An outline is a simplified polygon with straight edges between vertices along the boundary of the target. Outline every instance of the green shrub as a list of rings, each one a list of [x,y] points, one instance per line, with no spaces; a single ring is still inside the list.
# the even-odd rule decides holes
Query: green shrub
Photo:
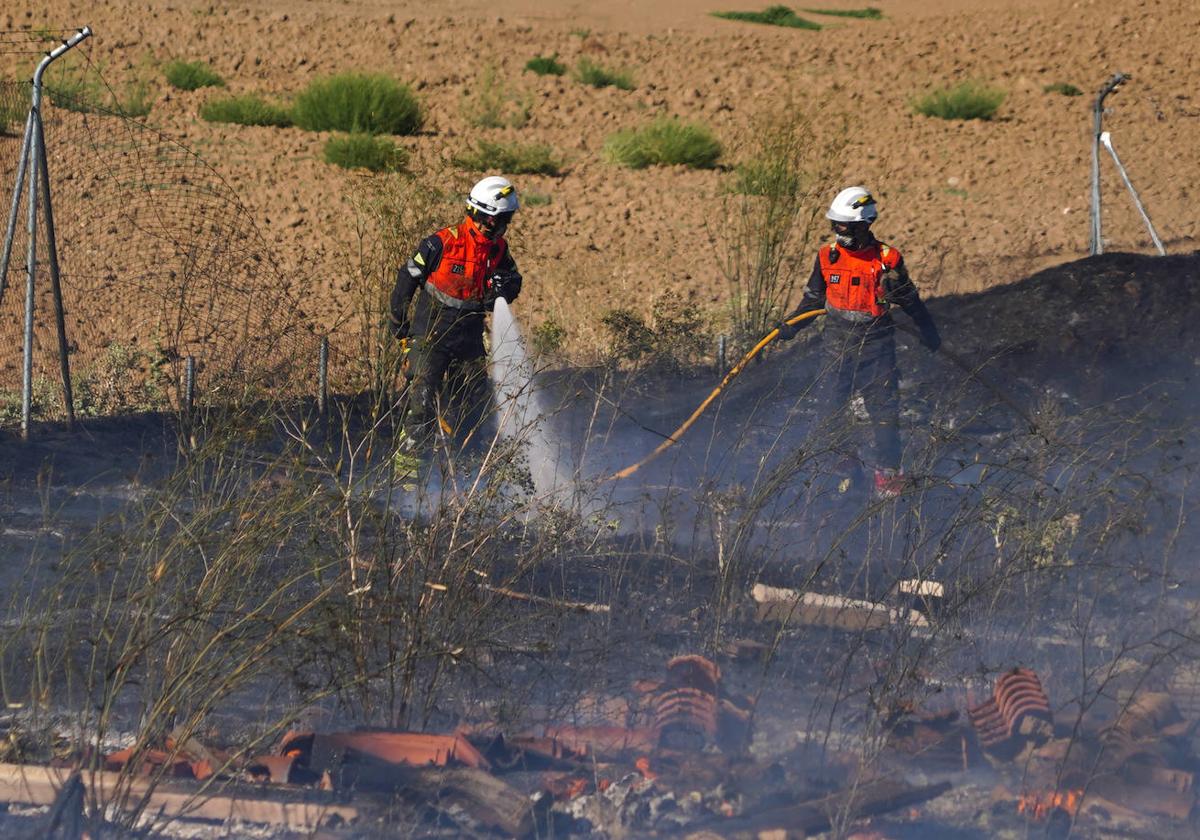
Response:
[[[713,167],[723,151],[719,142],[707,127],[670,118],[661,118],[641,128],[618,131],[606,140],[604,148],[605,156],[612,162],[635,169],[655,165],[670,165],[681,164],[696,168]]]
[[[374,172],[392,171],[404,168],[408,160],[408,152],[387,139],[364,133],[357,133],[344,136],[336,136],[328,140],[324,146],[323,157],[326,162],[348,169],[364,168]]]
[[[532,344],[536,353],[543,355],[555,353],[562,348],[567,336],[566,329],[559,323],[551,318],[549,318],[534,329],[532,335]]]
[[[229,123],[253,126],[287,127],[292,125],[292,118],[288,109],[283,106],[267,102],[255,95],[244,95],[211,100],[203,104],[200,109],[200,117],[208,122]]]
[[[549,206],[552,202],[552,198],[550,195],[536,192],[527,192],[520,195],[521,206],[530,207]]]
[[[23,123],[27,116],[29,108],[29,103],[27,99],[23,100],[14,95],[12,96],[0,96],[0,136],[11,135],[15,136],[21,133]],[[15,94],[16,88],[7,91]]]
[[[965,120],[975,119],[990,120],[1004,100],[1006,95],[1004,91],[972,81],[964,81],[953,88],[936,90],[915,101],[913,106],[917,113],[942,119]]]
[[[116,100],[117,110],[125,116],[139,118],[147,116],[151,111],[156,94],[155,90],[145,81],[135,81],[126,85],[124,89],[124,96]]]
[[[56,418],[64,416],[61,383],[42,375],[37,375],[31,379],[30,406],[31,418]],[[22,421],[22,402],[23,396],[20,388],[0,391],[0,428],[7,426],[15,426]]]
[[[758,158],[737,164],[735,168],[734,192],[744,195],[757,196],[766,196],[789,195],[796,193],[801,187],[801,174],[791,162],[777,158]]]
[[[167,81],[172,87],[182,90],[191,91],[206,87],[225,87],[225,80],[204,62],[188,62],[176,60],[167,64],[164,68],[164,75]]]
[[[576,79],[581,82],[597,88],[612,86],[622,90],[631,90],[635,87],[631,74],[624,70],[609,70],[597,64],[585,56],[580,58],[576,68],[575,75]]]
[[[159,411],[167,405],[170,388],[169,365],[168,357],[156,341],[153,350],[144,350],[135,345],[114,342],[106,348],[103,355],[73,377],[73,394],[76,412],[85,416],[103,416],[123,413]]]
[[[735,357],[753,346],[792,305],[799,279],[794,266],[806,259],[828,230],[828,221],[824,219],[825,189],[841,173],[844,147],[834,140],[841,132],[816,131],[809,110],[803,102],[785,101],[753,118],[730,156],[738,160],[714,212],[722,222],[711,231],[719,271],[727,282],[732,344],[730,348]]]
[[[533,72],[538,75],[548,75],[561,76],[565,74],[567,67],[557,60],[557,53],[551,56],[543,56],[539,55],[532,58],[525,64],[525,70]]]
[[[463,168],[476,171],[492,171],[510,174],[532,174],[559,175],[562,166],[550,146],[542,144],[520,144],[506,145],[492,141],[480,140],[473,151],[454,156],[454,163]]]
[[[644,318],[628,308],[614,308],[603,313],[600,319],[601,324],[609,335],[612,354],[619,360],[637,361],[653,352],[656,344],[654,332],[648,327]]]
[[[823,27],[819,24],[797,16],[789,7],[781,5],[774,5],[761,12],[733,11],[721,12],[711,12],[713,16],[724,19],[812,30],[819,30]]]
[[[302,128],[315,131],[343,131],[349,133],[390,134],[406,135],[415,133],[422,123],[418,101],[408,87],[385,75],[345,73],[314,81],[297,96],[292,111],[293,123]]]
[[[69,77],[64,75],[45,85],[46,92],[55,107],[78,113],[90,113],[106,110],[103,104],[105,93],[99,83],[84,77]]]
[[[495,65],[488,64],[483,69],[477,82],[469,87],[463,99],[463,115],[471,125],[482,128],[523,127],[528,123],[532,106],[529,97],[510,91],[500,78]]]
[[[641,315],[628,308],[616,308],[601,314],[600,322],[610,340],[610,354],[615,361],[643,362],[654,368],[675,372],[681,371],[696,364],[705,354],[711,343],[710,327],[704,316],[697,307],[685,301],[663,299],[655,302],[649,321]]]
[[[1071,84],[1062,82],[1050,84],[1043,87],[1043,92],[1048,93],[1057,93],[1064,96],[1073,97],[1082,95],[1083,91],[1077,87]]]
[[[846,10],[830,9],[802,8],[801,11],[829,16],[879,20],[883,18],[882,11],[875,7],[867,7],[862,9],[850,9]]]
[[[47,84],[46,89],[52,103],[57,107],[77,113],[116,113],[128,117],[139,118],[147,116],[151,111],[155,95],[154,89],[145,81],[135,80],[128,82],[118,90],[109,88],[95,75],[69,77],[64,75],[51,84]]]

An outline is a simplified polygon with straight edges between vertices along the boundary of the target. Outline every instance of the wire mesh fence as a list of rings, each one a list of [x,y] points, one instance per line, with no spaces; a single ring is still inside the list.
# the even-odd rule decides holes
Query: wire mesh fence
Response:
[[[312,393],[318,341],[299,305],[300,277],[280,264],[260,233],[250,212],[214,169],[174,139],[100,100],[98,93],[112,90],[90,64],[76,79],[62,78],[46,86],[41,112],[62,283],[63,306],[76,413],[84,416],[133,409],[164,409],[181,404],[186,358],[195,358],[197,401],[227,402],[264,394]],[[12,422],[19,407],[27,278],[29,186],[14,206],[12,201],[31,89],[30,82],[0,82],[0,172],[6,215],[15,218],[12,252],[0,305],[0,422]],[[53,419],[65,414],[44,219],[39,211],[34,281],[33,388],[35,418]]]

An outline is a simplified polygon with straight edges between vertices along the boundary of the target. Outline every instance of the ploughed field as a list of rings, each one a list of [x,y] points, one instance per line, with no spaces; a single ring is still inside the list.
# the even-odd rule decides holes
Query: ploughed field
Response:
[[[444,189],[463,191],[478,174],[451,162],[481,141],[546,144],[561,164],[561,175],[515,175],[522,190],[549,203],[526,207],[514,228],[516,252],[527,277],[520,316],[531,327],[550,319],[566,328],[566,349],[586,356],[608,340],[598,316],[620,306],[648,316],[656,300],[681,300],[714,319],[713,332],[722,332],[731,289],[720,268],[728,256],[725,198],[765,119],[791,113],[807,119],[814,211],[846,183],[866,183],[881,201],[880,237],[902,249],[922,290],[937,295],[983,289],[1087,253],[1091,100],[1103,82],[1119,70],[1134,79],[1110,99],[1106,126],[1168,249],[1187,252],[1198,237],[1189,191],[1200,166],[1191,136],[1200,112],[1190,81],[1197,75],[1197,19],[1184,0],[1023,3],[897,0],[878,3],[882,20],[807,14],[826,28],[818,32],[717,19],[707,13],[754,7],[675,1],[647,8],[619,2],[460,4],[452,12],[411,3],[172,2],[38,3],[17,0],[0,15],[0,28],[92,26],[96,33],[76,59],[100,69],[116,90],[137,79],[149,83],[150,122],[200,154],[241,198],[278,261],[301,276],[303,308],[324,330],[343,322],[356,305],[349,278],[355,267],[358,178],[320,159],[328,133],[208,123],[197,117],[203,102],[235,93],[286,102],[313,79],[343,71],[381,71],[413,86],[426,118],[420,134],[395,140],[412,154],[409,170]],[[603,159],[607,136],[666,115],[708,126],[726,147],[716,169],[622,168]],[[1004,90],[1006,98],[991,121],[948,121],[914,114],[913,99],[968,79]],[[1149,239],[1107,157],[1103,193],[1109,249],[1150,252]],[[605,68],[628,71],[634,89],[593,88],[565,76],[538,76],[522,69],[533,56],[556,56],[569,71],[585,58]],[[186,92],[165,85],[160,66],[172,57],[208,62],[228,86]],[[100,310],[96,341],[132,341],[140,302],[127,299],[124,311]],[[0,54],[8,78],[28,78],[35,56]],[[121,251],[122,241],[94,230],[76,249]],[[497,101],[499,127],[482,126],[476,99],[483,92]],[[78,199],[79,181],[58,185],[64,215]],[[813,245],[795,254],[797,274],[807,274]],[[0,137],[5,167],[16,157],[16,141]],[[1062,95],[1063,85],[1075,86],[1083,96]]]

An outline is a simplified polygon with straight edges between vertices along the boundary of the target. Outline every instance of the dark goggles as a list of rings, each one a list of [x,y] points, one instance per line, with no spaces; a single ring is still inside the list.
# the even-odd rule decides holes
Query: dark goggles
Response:
[[[493,215],[478,213],[478,220],[481,225],[489,229],[500,229],[508,226],[511,222],[515,212],[506,212]]]

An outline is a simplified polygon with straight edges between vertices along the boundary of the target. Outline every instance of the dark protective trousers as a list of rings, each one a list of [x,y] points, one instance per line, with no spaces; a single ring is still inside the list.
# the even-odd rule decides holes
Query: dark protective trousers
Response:
[[[486,363],[482,354],[470,357],[459,357],[443,347],[433,346],[419,347],[410,352],[407,404],[404,419],[404,430],[418,440],[427,439],[435,433],[440,404],[442,418],[455,430],[474,428],[486,413],[488,396]]]
[[[830,416],[841,416],[851,423],[855,415],[851,402],[855,395],[861,396],[867,417],[861,433],[857,433],[859,458],[870,468],[899,469],[901,461],[901,444],[899,432],[899,401],[894,328],[890,323],[868,326],[843,322],[833,315],[826,318],[822,341],[827,367],[825,393]]]
[[[448,311],[436,313],[439,317],[421,319],[426,328],[424,336],[416,339],[408,359],[406,404],[403,423],[406,433],[418,440],[427,439],[435,433],[440,399],[443,417],[456,430],[468,425],[473,428],[486,412],[488,395],[483,330],[483,313],[464,315]]]

